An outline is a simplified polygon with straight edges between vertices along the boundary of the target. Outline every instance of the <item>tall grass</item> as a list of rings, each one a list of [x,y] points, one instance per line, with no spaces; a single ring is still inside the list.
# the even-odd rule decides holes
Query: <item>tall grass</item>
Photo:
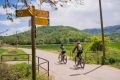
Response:
[[[116,49],[119,49],[120,51],[120,42],[114,42],[110,44],[109,43],[109,47]]]
[[[0,48],[0,55],[6,51],[6,49]]]
[[[10,65],[6,64],[2,64],[0,65],[0,69],[1,75],[0,76],[0,80],[32,80],[32,66],[26,63],[23,63],[19,64]],[[46,77],[42,76],[41,77],[38,73],[37,76],[37,80],[48,80]],[[52,80],[51,78],[50,80]]]

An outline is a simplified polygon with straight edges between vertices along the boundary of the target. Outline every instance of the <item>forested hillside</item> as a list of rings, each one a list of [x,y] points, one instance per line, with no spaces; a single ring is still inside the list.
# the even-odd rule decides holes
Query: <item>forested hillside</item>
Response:
[[[74,28],[67,26],[52,26],[50,27],[38,27],[36,30],[36,43],[38,44],[43,43],[41,44],[48,43],[46,44],[50,43],[54,43],[55,44],[63,42],[66,43],[74,42],[78,40],[85,41],[83,40],[87,39],[88,36],[91,36],[85,32],[83,32],[75,28]],[[23,44],[26,45],[31,44],[31,32],[29,31],[26,32],[20,33],[16,35],[13,35],[5,37],[1,37],[2,40],[7,43],[11,44],[15,44],[17,43],[17,39],[19,44]]]

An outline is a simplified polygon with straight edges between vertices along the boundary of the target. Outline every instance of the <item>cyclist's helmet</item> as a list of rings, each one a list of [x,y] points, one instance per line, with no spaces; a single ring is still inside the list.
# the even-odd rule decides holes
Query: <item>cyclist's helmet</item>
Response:
[[[77,44],[80,44],[80,41],[78,41]]]

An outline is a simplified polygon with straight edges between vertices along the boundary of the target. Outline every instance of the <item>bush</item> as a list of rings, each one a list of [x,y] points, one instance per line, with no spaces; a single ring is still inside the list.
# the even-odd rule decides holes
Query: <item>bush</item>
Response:
[[[102,42],[102,37],[100,36],[95,36],[91,38],[92,42],[90,49],[92,51],[102,51],[102,45],[103,47]],[[105,37],[105,46],[109,44],[110,42],[110,38],[109,37]]]
[[[31,66],[26,63],[23,63],[14,65],[1,64],[0,67],[0,72],[3,74],[0,75],[0,79],[3,80],[22,80],[22,78],[26,78],[30,76],[31,76]]]
[[[0,74],[1,72],[0,76],[0,80],[31,80],[32,78],[32,70],[31,72],[32,68],[31,65],[30,65],[26,63],[22,63],[20,64],[10,65],[4,64],[0,64]],[[37,80],[48,80],[47,77],[43,76],[37,75]],[[49,80],[51,80],[50,78]]]

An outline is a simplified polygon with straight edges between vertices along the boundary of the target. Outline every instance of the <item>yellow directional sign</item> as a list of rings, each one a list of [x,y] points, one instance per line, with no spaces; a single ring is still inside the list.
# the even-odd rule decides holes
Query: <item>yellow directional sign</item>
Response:
[[[16,16],[18,17],[22,17],[31,16],[31,14],[28,9],[24,9],[26,10],[16,10]]]
[[[41,10],[37,10],[36,8],[35,12],[35,16],[39,17],[48,18],[49,18],[49,12],[47,11]]]
[[[49,22],[49,19],[41,18],[35,18],[35,25],[41,25],[48,26]]]

